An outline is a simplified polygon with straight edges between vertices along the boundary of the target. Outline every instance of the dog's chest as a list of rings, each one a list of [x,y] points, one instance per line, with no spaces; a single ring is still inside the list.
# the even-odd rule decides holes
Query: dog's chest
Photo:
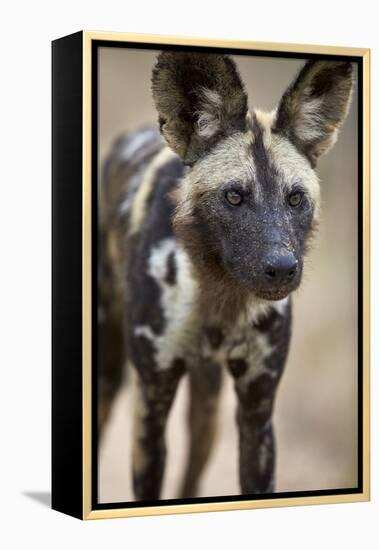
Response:
[[[200,313],[197,307],[199,288],[191,269],[191,263],[186,253],[173,237],[161,241],[152,249],[148,263],[148,274],[160,288],[159,301],[165,323],[163,333],[153,338],[157,365],[158,369],[167,369],[178,358],[184,359],[189,369],[193,365],[198,365],[200,361],[213,362],[232,369],[244,362],[245,370],[256,370],[262,368],[266,358],[271,354],[273,347],[268,335],[259,329],[257,323],[261,317],[267,315],[267,306],[258,305],[253,303],[247,309],[232,325],[225,323],[222,319],[206,318],[206,312]]]

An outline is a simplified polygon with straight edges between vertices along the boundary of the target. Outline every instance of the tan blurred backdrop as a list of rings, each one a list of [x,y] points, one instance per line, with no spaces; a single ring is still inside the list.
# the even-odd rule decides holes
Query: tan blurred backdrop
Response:
[[[291,349],[276,401],[275,420],[277,447],[277,491],[328,489],[352,487],[357,484],[357,284],[357,121],[357,94],[355,89],[351,110],[333,150],[319,162],[318,171],[322,187],[323,216],[315,246],[308,259],[301,288],[294,297],[294,322]],[[157,120],[150,93],[150,75],[157,52],[102,47],[99,54],[99,160],[101,164],[113,142],[121,134]],[[99,502],[133,501],[131,486],[131,420],[133,396],[133,380],[119,392],[103,439],[99,459]],[[235,422],[235,400],[231,379],[226,374],[224,382],[218,439],[203,478],[201,497],[239,494],[237,464],[237,434]],[[304,61],[294,59],[234,56],[248,92],[250,106],[271,110]],[[180,388],[170,417],[168,429],[168,457],[162,498],[176,498],[186,450],[185,412],[187,395],[185,381]]]

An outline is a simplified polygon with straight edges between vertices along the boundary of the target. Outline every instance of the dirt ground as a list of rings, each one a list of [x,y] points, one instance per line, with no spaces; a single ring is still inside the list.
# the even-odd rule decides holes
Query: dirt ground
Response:
[[[331,153],[320,161],[318,172],[322,181],[323,217],[315,248],[307,262],[302,286],[294,297],[294,328],[290,354],[278,394],[274,415],[277,440],[277,491],[288,491],[350,487],[356,484],[357,423],[356,268],[357,111],[355,94],[350,114],[341,132],[339,141]],[[100,154],[102,158],[119,132],[156,120],[149,93],[149,77],[156,53],[106,48],[100,56],[99,75]],[[99,457],[99,502],[132,501],[130,456],[133,383],[131,379],[118,395],[109,424],[104,435]],[[235,423],[235,399],[231,380],[225,372],[218,438],[210,461],[204,474],[201,489],[201,496],[239,494],[237,468],[237,433]],[[250,95],[250,103],[263,108],[273,107],[301,64],[297,59],[239,58],[237,62]],[[168,458],[162,498],[175,498],[186,453],[186,382],[180,388],[170,418],[168,430]]]

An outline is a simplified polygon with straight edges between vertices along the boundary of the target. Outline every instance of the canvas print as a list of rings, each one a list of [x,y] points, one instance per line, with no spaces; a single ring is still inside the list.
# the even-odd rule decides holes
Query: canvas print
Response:
[[[96,59],[97,165],[96,346],[96,425],[95,490],[98,504],[171,501],[188,502],[205,499],[307,494],[317,491],[355,490],[358,485],[358,195],[359,167],[357,63],[344,59],[322,56],[267,55],[173,48],[116,47],[111,44],[99,46]]]

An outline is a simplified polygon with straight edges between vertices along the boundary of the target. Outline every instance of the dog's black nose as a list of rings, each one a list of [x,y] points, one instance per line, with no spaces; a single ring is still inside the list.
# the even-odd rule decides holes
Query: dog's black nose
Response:
[[[278,284],[282,284],[290,281],[295,275],[297,270],[297,266],[298,262],[294,256],[291,252],[286,251],[274,254],[268,258],[265,268],[264,272],[267,279],[273,283]]]

